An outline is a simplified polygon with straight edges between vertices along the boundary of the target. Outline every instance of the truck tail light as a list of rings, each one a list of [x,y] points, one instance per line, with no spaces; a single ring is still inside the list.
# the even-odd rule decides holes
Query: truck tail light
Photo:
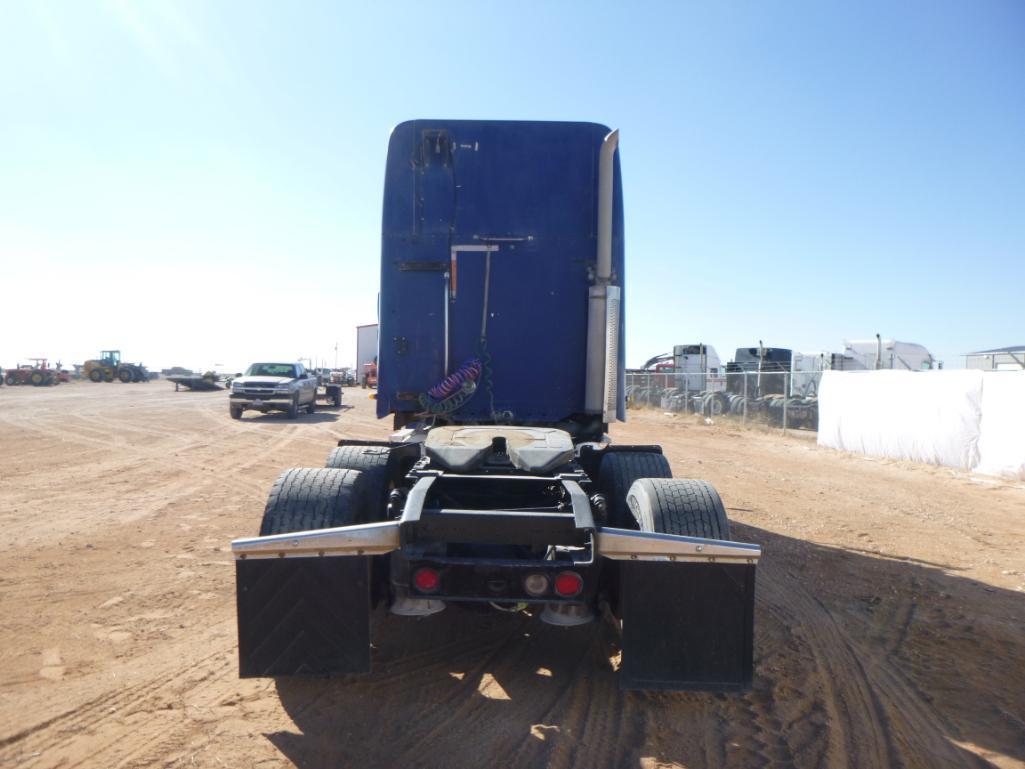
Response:
[[[540,596],[546,593],[549,587],[549,579],[545,574],[539,573],[533,573],[526,576],[523,582],[525,591],[530,595],[534,597]]]
[[[560,573],[555,579],[554,588],[556,593],[562,597],[572,597],[577,595],[582,591],[583,585],[583,580],[576,572],[566,571]]]
[[[413,580],[415,587],[421,592],[428,593],[436,591],[439,587],[440,579],[438,572],[434,569],[425,567],[419,569],[414,573]]]

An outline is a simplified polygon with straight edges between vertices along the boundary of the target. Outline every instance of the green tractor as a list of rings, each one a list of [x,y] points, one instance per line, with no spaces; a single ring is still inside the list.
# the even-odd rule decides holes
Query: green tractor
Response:
[[[87,360],[83,366],[82,371],[83,376],[94,382],[111,382],[116,379],[124,383],[149,381],[149,374],[146,368],[141,364],[124,363],[121,359],[121,350],[103,350],[100,359]]]

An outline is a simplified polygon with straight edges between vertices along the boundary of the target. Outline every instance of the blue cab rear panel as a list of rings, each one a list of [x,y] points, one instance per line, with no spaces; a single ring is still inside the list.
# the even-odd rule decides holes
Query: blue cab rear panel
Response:
[[[416,120],[397,125],[389,141],[383,206],[377,416],[422,410],[417,398],[473,357],[486,363],[476,393],[446,419],[470,423],[557,424],[584,412],[588,290],[596,258],[599,151],[609,128],[594,123]],[[615,159],[612,250],[613,284],[624,286],[623,213],[618,152]],[[623,316],[620,312],[619,419],[623,419]]]

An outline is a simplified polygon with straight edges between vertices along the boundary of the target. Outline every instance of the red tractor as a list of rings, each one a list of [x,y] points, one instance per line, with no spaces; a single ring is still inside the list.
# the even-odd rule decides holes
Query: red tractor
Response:
[[[46,358],[31,358],[34,364],[20,364],[15,368],[6,370],[4,380],[7,385],[24,385],[45,386],[58,384],[60,380],[57,370],[48,367]]]
[[[364,364],[361,376],[361,384],[364,389],[377,387],[377,368],[376,357],[373,362]]]

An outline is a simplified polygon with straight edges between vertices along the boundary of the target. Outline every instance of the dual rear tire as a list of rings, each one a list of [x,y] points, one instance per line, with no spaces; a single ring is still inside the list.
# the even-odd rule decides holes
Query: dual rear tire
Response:
[[[260,536],[343,526],[364,522],[369,512],[370,480],[358,471],[329,468],[293,468],[283,472],[274,483],[261,521]]]
[[[725,540],[729,540],[729,523],[720,497],[712,485],[703,480],[673,479],[669,462],[660,452],[611,451],[602,458],[598,478],[598,486],[606,497],[606,519],[608,526],[644,531]]]
[[[336,448],[328,455],[326,468],[294,468],[282,472],[272,488],[261,524],[260,535],[284,533],[357,524],[381,520],[384,516],[391,479],[392,457],[388,447],[366,446],[344,446]]]
[[[720,540],[730,540],[729,522],[722,501],[714,487],[706,481],[687,479],[656,479],[646,478],[635,481],[627,496],[627,503],[640,531],[680,535]]]
[[[366,476],[371,487],[377,512],[371,520],[378,519],[382,516],[387,505],[387,498],[392,484],[393,456],[389,448],[382,446],[341,446],[334,448],[328,456],[325,464],[327,468],[355,470]]]

